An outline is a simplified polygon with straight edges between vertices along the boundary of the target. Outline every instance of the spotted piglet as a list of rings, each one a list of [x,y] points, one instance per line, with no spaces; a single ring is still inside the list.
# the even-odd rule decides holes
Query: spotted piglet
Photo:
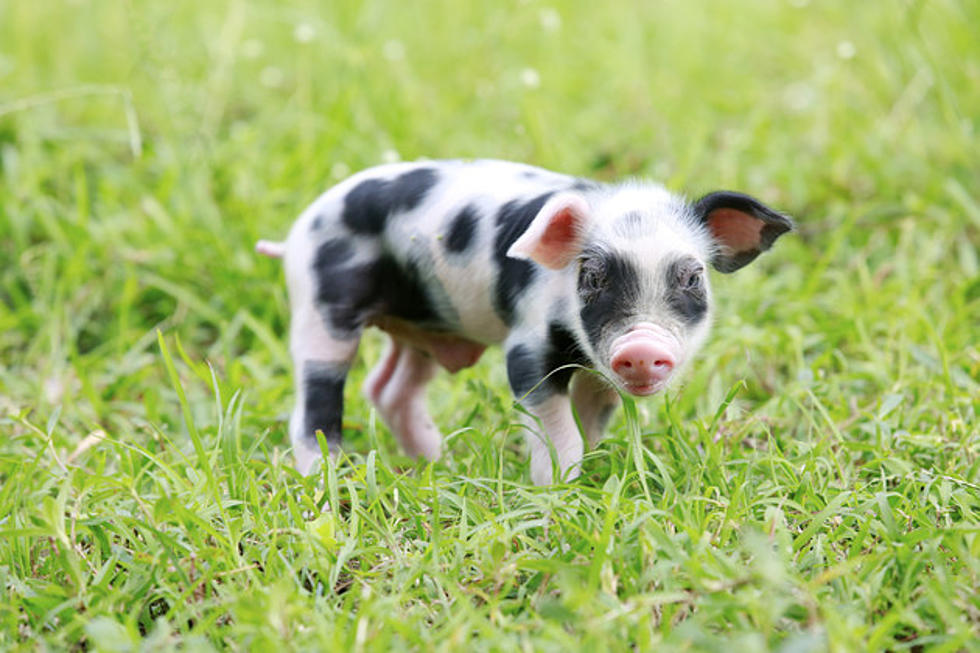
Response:
[[[341,445],[344,384],[364,328],[375,325],[390,335],[387,351],[364,383],[364,390],[407,453],[433,460],[440,456],[441,438],[424,401],[426,385],[440,366],[452,373],[474,364],[489,344],[503,343],[510,387],[533,418],[526,421],[532,481],[550,484],[555,470],[566,480],[579,474],[584,439],[594,446],[622,392],[642,397],[663,390],[695,353],[710,329],[711,302],[706,264],[728,274],[748,264],[793,226],[789,219],[749,196],[733,192],[713,192],[692,203],[650,183],[601,184],[516,163],[482,160],[390,164],[362,171],[324,193],[297,220],[284,243],[259,242],[258,252],[284,258],[291,306],[290,349],[294,364],[296,401],[289,425],[298,470],[307,473],[321,455],[315,434],[319,429],[333,452]]]

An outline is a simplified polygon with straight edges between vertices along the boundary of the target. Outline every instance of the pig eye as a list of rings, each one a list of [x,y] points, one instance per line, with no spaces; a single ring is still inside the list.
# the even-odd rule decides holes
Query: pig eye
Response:
[[[692,256],[674,261],[668,269],[668,276],[669,282],[666,299],[676,314],[690,324],[694,324],[701,320],[708,311],[708,302],[704,266]]]
[[[704,266],[699,262],[692,258],[685,258],[673,263],[669,269],[668,278],[671,279],[672,285],[677,291],[688,294],[697,295],[704,293]]]
[[[579,294],[584,302],[588,303],[595,299],[604,288],[606,281],[606,272],[604,262],[600,259],[591,257],[582,260],[580,265],[578,283]]]
[[[682,272],[679,286],[685,290],[692,292],[700,290],[703,284],[703,276],[704,268],[699,263],[686,269]]]

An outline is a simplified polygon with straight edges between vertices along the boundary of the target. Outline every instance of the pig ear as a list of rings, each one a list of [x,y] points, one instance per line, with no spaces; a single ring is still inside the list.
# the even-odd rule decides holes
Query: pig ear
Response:
[[[511,246],[506,253],[508,257],[519,259],[529,259],[551,269],[562,269],[572,262],[581,251],[588,225],[591,220],[590,208],[586,200],[580,196],[572,193],[563,193],[548,200],[524,232]]]
[[[767,207],[752,197],[737,192],[721,191],[707,194],[698,200],[693,207],[698,218],[707,227],[717,246],[711,261],[716,270],[726,273],[734,272],[752,261],[763,251],[767,250],[779,236],[793,229],[793,223],[788,217]]]

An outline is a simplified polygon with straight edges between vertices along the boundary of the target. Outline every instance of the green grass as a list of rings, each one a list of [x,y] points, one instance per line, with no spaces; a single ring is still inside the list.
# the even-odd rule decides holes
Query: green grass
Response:
[[[970,0],[915,2],[442,2],[72,2],[0,0],[0,590],[0,649],[469,650],[980,650],[980,253],[980,6]],[[292,471],[285,420],[291,401],[285,290],[278,263],[251,254],[255,239],[280,237],[305,205],[341,176],[381,161],[390,151],[404,158],[486,156],[519,160],[600,179],[645,175],[692,195],[722,187],[748,191],[795,215],[801,229],[739,275],[714,278],[719,312],[712,338],[682,388],[627,407],[574,484],[532,488],[499,351],[457,377],[439,377],[430,396],[433,412],[448,435],[444,460],[430,466],[404,457],[356,388],[381,339],[367,338],[349,388],[345,426],[350,457],[308,479]]]

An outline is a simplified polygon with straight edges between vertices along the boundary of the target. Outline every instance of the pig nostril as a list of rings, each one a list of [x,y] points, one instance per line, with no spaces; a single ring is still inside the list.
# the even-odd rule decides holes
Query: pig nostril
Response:
[[[623,361],[620,366],[627,369],[632,368],[632,363],[628,361]]]

